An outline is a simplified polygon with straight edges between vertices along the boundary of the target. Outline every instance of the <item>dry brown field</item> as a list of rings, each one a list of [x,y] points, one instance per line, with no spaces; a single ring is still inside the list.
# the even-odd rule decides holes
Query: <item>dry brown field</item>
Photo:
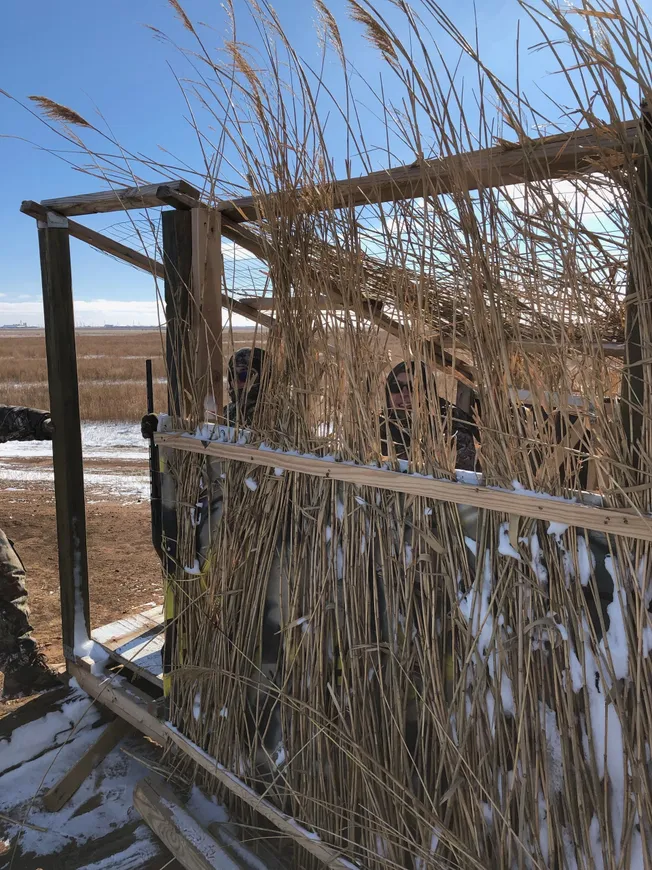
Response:
[[[145,360],[151,358],[153,365],[155,408],[163,411],[167,405],[164,356],[164,338],[157,329],[130,330],[89,329],[78,331],[76,337],[81,416],[84,421],[138,421],[146,411]],[[0,330],[0,404],[11,404],[42,408],[49,408],[45,343],[43,330]],[[254,330],[242,329],[224,334],[224,354],[226,360],[235,349],[251,346],[254,340]],[[258,332],[255,339],[260,342],[262,334]]]

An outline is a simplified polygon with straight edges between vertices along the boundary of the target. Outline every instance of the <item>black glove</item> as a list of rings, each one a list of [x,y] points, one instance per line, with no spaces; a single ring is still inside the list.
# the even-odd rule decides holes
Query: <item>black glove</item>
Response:
[[[155,414],[146,414],[141,421],[141,433],[143,438],[148,439],[152,439],[154,434],[157,430],[158,426],[158,416]]]

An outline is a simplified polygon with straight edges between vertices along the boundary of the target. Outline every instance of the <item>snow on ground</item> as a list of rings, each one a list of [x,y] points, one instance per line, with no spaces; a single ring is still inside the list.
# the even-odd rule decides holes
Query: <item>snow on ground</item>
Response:
[[[104,497],[146,499],[149,495],[148,442],[142,438],[139,423],[82,423],[82,446],[85,468],[85,485],[87,496],[99,495]],[[38,461],[52,457],[52,443],[47,441],[25,441],[0,444],[0,484],[10,484],[6,489],[16,492],[22,490],[19,484],[53,486],[53,472],[50,464],[45,465]],[[106,463],[114,463],[128,468],[113,468]]]
[[[107,755],[103,762],[86,778],[77,792],[58,813],[44,812],[41,803],[41,796],[60,779],[99,737],[106,726],[91,699],[78,688],[74,688],[69,699],[57,710],[15,729],[10,738],[0,740],[0,805],[2,838],[9,840],[12,848],[19,844],[22,853],[43,856],[110,835],[125,825],[139,822],[140,818],[133,805],[132,795],[135,784],[148,773],[148,769],[122,751],[121,745],[137,755],[143,751],[141,738],[129,738]],[[139,867],[147,858],[157,855],[159,847],[147,828],[141,823],[132,835],[138,844]],[[6,824],[7,817],[42,829]],[[96,867],[115,866],[101,863]]]
[[[136,423],[82,423],[82,450],[85,459],[144,460],[148,458],[148,442],[141,437],[140,424]],[[0,444],[0,460],[11,458],[36,458],[52,456],[52,443],[47,441],[13,441]]]
[[[148,472],[128,474],[124,473],[107,473],[91,469],[85,468],[84,474],[86,494],[91,495],[96,494],[121,498],[126,497],[134,497],[138,499],[144,499],[149,497],[150,487]],[[0,462],[0,483],[8,481],[14,482],[43,483],[53,486],[53,470],[45,468],[26,468]],[[12,486],[11,490],[15,492],[20,491],[20,487]]]

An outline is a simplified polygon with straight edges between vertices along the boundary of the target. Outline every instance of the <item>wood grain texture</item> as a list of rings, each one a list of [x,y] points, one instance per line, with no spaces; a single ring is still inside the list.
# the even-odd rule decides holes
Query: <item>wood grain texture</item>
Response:
[[[349,179],[338,180],[321,188],[323,207],[336,209],[375,203],[397,201],[423,196],[508,185],[543,179],[552,179],[579,172],[600,172],[600,159],[605,152],[621,151],[623,138],[628,144],[633,144],[637,135],[637,121],[623,123],[621,133],[606,128],[602,131],[585,129],[529,141],[522,145],[515,143],[508,148],[502,145],[438,159],[426,160]],[[249,196],[221,203],[217,206],[229,220],[236,223],[258,219],[264,207],[264,219],[270,219],[269,208],[273,208],[274,194]],[[315,195],[302,196],[300,189],[295,196],[295,212],[299,213],[315,202]],[[286,196],[283,201],[287,211],[288,205]]]
[[[313,855],[335,870],[350,870],[351,865],[338,850],[322,842],[319,838],[307,831],[295,820],[289,817],[271,804],[169,724],[160,721],[148,711],[146,701],[130,692],[127,682],[115,677],[101,677],[85,671],[71,662],[70,673],[78,680],[80,687],[103,705],[164,747],[172,745],[193,760],[233,794],[266,818],[280,831],[301,845]]]
[[[167,447],[241,462],[252,465],[283,469],[313,476],[397,492],[403,492],[454,504],[467,505],[546,521],[563,523],[580,528],[645,540],[652,540],[652,517],[639,515],[632,511],[601,508],[531,494],[494,489],[479,485],[432,479],[411,474],[389,471],[317,458],[310,458],[226,443],[203,441],[191,434],[157,434],[156,440]]]
[[[165,187],[169,192],[174,192],[198,201],[200,194],[193,186],[182,180],[168,181],[134,187],[120,188],[112,190],[44,200],[40,203],[46,208],[67,216],[76,216],[88,214],[103,213],[125,210],[157,207],[165,204],[158,198],[158,192],[161,187]]]
[[[168,739],[168,728],[148,710],[148,703],[143,698],[141,694],[131,690],[128,681],[115,675],[104,675],[100,677],[87,671],[74,662],[68,662],[68,671],[77,681],[80,687],[103,706],[160,745],[166,746]]]
[[[92,771],[115,747],[130,730],[130,726],[124,719],[117,718],[108,724],[99,738],[82,756],[57,784],[46,793],[43,799],[44,808],[50,812],[57,812],[69,801]]]
[[[199,824],[183,807],[173,792],[161,779],[148,777],[136,784],[133,795],[134,806],[148,825],[186,870],[244,870],[244,865],[234,859],[232,855],[207,832]]]
[[[221,297],[222,267],[220,221],[220,212],[204,208],[194,208],[190,211],[192,235],[192,283],[190,327],[194,334],[193,346],[196,354],[193,385],[205,408],[212,408],[220,416],[223,406],[222,302]]]
[[[66,658],[74,657],[76,644],[88,639],[90,631],[88,571],[86,536],[86,523],[80,416],[71,266],[68,228],[56,225],[47,218],[38,228],[43,299],[50,410],[54,427],[53,452],[62,625],[62,646]]]
[[[161,604],[144,611],[128,615],[119,620],[97,628],[91,632],[91,638],[97,642],[112,648],[119,646],[136,636],[163,624],[163,609]]]

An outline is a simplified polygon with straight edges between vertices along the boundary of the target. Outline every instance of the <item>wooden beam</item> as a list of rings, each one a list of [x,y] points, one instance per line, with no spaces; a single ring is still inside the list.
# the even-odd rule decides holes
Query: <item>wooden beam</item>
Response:
[[[228,443],[202,440],[185,432],[155,435],[155,440],[169,448],[228,459],[252,465],[283,469],[313,476],[397,492],[403,492],[454,504],[465,505],[552,522],[558,522],[584,529],[652,541],[652,516],[645,516],[629,510],[600,508],[542,495],[495,489],[479,485],[448,481],[317,458],[312,458]]]
[[[316,838],[297,821],[283,813],[213,758],[185,737],[172,725],[160,721],[148,712],[146,702],[129,693],[129,684],[119,678],[101,678],[71,662],[69,671],[77,680],[82,689],[149,737],[165,747],[173,745],[196,763],[229,791],[267,819],[281,832],[295,841],[333,870],[351,870],[351,863],[344,858],[340,851]]]
[[[193,382],[206,411],[211,411],[220,418],[223,406],[222,302],[221,292],[222,272],[220,214],[213,209],[195,208],[190,211],[192,239],[192,283],[190,327],[193,334],[193,350],[196,355]]]
[[[637,121],[623,122],[619,132],[612,128],[584,129],[528,141],[523,144],[513,143],[432,160],[426,160],[349,179],[339,180],[321,187],[321,209],[335,209],[439,195],[462,190],[468,191],[560,177],[581,172],[601,172],[601,158],[605,153],[621,151],[623,139],[629,146],[635,142],[638,131]],[[274,208],[274,194],[261,194],[219,203],[218,207],[228,219],[236,223],[271,217],[269,210]],[[295,213],[321,210],[315,207],[315,190],[307,196],[298,190],[294,199]],[[283,208],[289,208],[286,196]]]
[[[241,296],[238,301],[258,311],[273,311],[276,307],[276,299],[272,296],[255,296]],[[344,303],[332,305],[326,297],[322,297],[320,301],[320,310],[348,310],[348,307],[343,304]]]
[[[244,870],[244,865],[239,862],[220,844],[187,812],[171,789],[160,778],[148,777],[137,783],[133,793],[134,806],[146,823],[186,870]]]
[[[46,219],[38,223],[50,408],[54,428],[53,453],[62,626],[62,644],[65,657],[72,660],[78,647],[88,641],[90,632],[88,575],[84,486],[72,282],[68,226],[65,218],[48,212]]]
[[[102,705],[154,741],[165,747],[168,742],[168,728],[160,721],[148,710],[148,705],[142,697],[133,691],[127,680],[113,674],[99,677],[74,662],[68,662],[69,673],[76,679],[80,687]]]
[[[174,192],[198,201],[200,196],[199,191],[183,180],[173,181],[78,195],[45,200],[40,203],[48,209],[67,216],[74,216],[134,209],[142,209],[161,206],[165,203],[158,197],[158,192],[163,186],[168,193]]]
[[[131,265],[148,272],[160,278],[164,278],[164,268],[162,263],[85,226],[69,219],[68,228],[70,236],[76,238],[89,244],[102,252],[107,253]],[[38,220],[44,220],[49,210],[40,204],[32,201],[24,201],[21,205],[21,212]]]
[[[234,222],[223,212],[222,217],[222,235],[254,254],[258,259],[265,260],[265,250],[257,234],[248,228]],[[433,339],[429,343],[435,356],[443,366],[451,369],[456,376],[464,378],[471,382],[475,381],[475,373],[472,367],[462,360],[454,358],[442,345],[439,341]],[[369,315],[370,320],[393,336],[400,337],[404,334],[405,327],[375,307],[370,306]],[[313,269],[316,281],[326,281],[326,292],[330,307],[340,306],[347,309],[351,307],[345,301],[335,281],[321,275],[318,270]]]
[[[98,250],[111,255],[129,264],[145,271],[161,279],[165,279],[165,269],[162,263],[83,225],[69,219],[68,223],[69,235],[89,244]],[[244,317],[265,326],[272,326],[274,322],[272,318],[260,313],[259,309],[250,305],[246,302],[235,299],[223,292],[222,306]],[[32,201],[24,201],[21,206],[21,212],[38,220],[44,220],[49,210],[40,204]]]
[[[43,799],[44,808],[50,812],[57,812],[69,801],[92,771],[115,747],[130,730],[130,726],[124,719],[117,718],[108,724],[98,739],[82,756],[57,784],[46,793]]]

